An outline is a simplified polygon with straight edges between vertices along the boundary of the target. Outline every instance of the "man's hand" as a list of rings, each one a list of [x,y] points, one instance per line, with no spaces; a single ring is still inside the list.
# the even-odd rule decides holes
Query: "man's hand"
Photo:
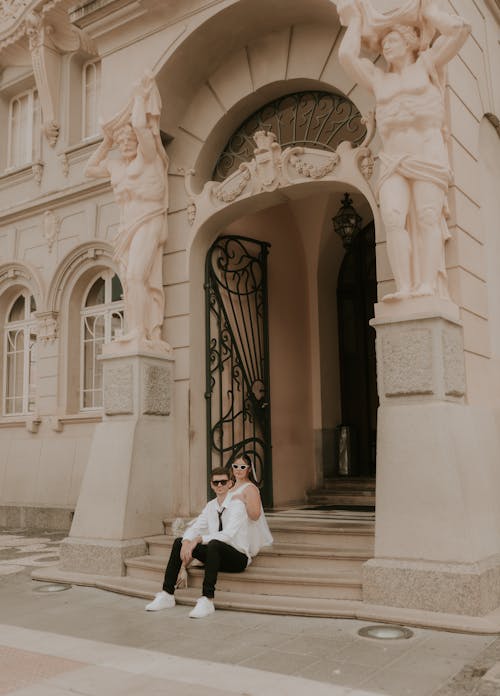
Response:
[[[180,557],[183,563],[187,566],[191,562],[192,558],[192,552],[197,544],[201,542],[201,537],[197,537],[197,538],[191,541],[187,540],[183,541],[181,546]]]

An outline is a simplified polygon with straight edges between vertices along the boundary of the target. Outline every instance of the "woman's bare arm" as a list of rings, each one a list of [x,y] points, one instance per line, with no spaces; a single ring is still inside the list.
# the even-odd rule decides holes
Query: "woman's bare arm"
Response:
[[[262,508],[260,494],[258,488],[253,484],[245,487],[245,489],[240,494],[236,494],[231,498],[234,500],[242,500],[245,504],[248,516],[252,521],[256,521],[260,516]]]

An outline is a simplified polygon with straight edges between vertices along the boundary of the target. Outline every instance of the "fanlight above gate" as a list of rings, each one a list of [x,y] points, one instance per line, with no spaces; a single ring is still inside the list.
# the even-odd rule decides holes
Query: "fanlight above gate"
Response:
[[[347,98],[336,94],[322,91],[309,91],[286,95],[267,104],[247,119],[232,136],[219,157],[213,173],[213,180],[222,181],[235,171],[244,162],[249,162],[253,158],[255,132],[263,131],[273,133],[276,140],[283,148],[300,146],[334,152],[341,141],[350,141],[354,147],[360,145],[366,136],[366,128],[361,114],[354,104]]]

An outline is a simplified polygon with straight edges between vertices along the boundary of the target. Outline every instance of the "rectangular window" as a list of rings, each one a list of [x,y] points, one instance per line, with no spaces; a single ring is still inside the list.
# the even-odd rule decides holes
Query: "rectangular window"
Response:
[[[8,168],[20,167],[40,159],[41,126],[41,110],[37,91],[32,89],[11,99],[9,109],[9,135]]]
[[[82,112],[83,116],[82,131],[82,135],[83,139],[94,137],[99,134],[98,104],[100,92],[101,72],[101,66],[100,62],[89,62],[84,65],[82,71],[82,95],[83,107]]]

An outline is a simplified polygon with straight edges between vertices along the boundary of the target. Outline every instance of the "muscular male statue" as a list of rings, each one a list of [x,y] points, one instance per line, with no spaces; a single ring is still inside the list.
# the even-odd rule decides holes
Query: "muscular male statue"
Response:
[[[468,36],[470,28],[461,17],[440,11],[434,0],[409,0],[397,10],[384,14],[376,11],[369,0],[336,0],[337,8],[342,24],[348,26],[339,50],[339,60],[352,77],[374,94],[376,103],[376,120],[383,147],[379,155],[381,165],[378,192],[381,213],[387,236],[387,250],[396,285],[396,292],[386,295],[383,300],[398,300],[410,297],[432,295],[448,299],[444,246],[448,237],[446,195],[452,177],[447,150],[443,68],[459,50]],[[363,41],[378,49],[386,60],[387,69],[382,69],[360,55]],[[431,43],[436,30],[441,34]]]
[[[103,142],[89,160],[85,172],[89,178],[110,178],[116,201],[120,207],[120,226],[115,242],[114,256],[119,265],[124,292],[125,316],[128,329],[126,335],[117,338],[121,343],[134,342],[139,346],[168,352],[168,344],[161,340],[161,330],[164,314],[164,297],[162,281],[162,249],[166,239],[167,181],[168,160],[159,135],[160,98],[154,79],[147,73],[140,82],[135,85],[131,100],[115,118],[102,126],[104,134]],[[116,158],[109,156],[109,152],[116,143],[121,155]]]

